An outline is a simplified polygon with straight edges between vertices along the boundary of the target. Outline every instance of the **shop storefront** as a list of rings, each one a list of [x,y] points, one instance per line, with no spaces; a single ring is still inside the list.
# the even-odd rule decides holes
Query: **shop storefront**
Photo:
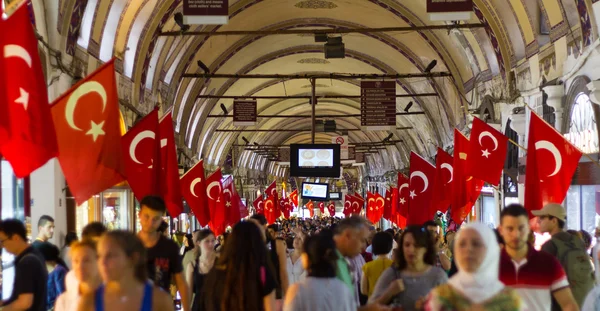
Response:
[[[110,230],[115,230],[119,229],[126,230],[132,230],[134,227],[135,216],[134,212],[137,201],[135,200],[131,191],[126,185],[119,185],[93,196],[93,197],[75,208],[75,230],[79,237],[84,226],[93,221],[100,221]]]

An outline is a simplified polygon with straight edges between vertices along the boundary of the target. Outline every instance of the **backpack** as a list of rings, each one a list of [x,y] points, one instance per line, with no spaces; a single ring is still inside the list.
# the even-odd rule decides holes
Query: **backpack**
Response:
[[[590,290],[594,287],[594,272],[591,264],[590,257],[585,250],[583,243],[577,243],[577,237],[571,236],[569,240],[566,240],[558,238],[552,238],[551,240],[557,250],[557,258],[565,271],[572,293],[579,306],[582,306],[585,299]]]

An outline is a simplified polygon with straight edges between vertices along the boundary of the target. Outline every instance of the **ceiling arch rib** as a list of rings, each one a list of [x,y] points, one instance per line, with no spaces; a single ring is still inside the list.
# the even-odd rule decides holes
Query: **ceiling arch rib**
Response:
[[[351,104],[345,103],[339,103],[319,102],[317,106],[320,114],[329,114],[333,113],[341,116],[345,113],[360,113],[360,108]],[[270,129],[293,128],[291,125],[298,123],[299,124],[306,123],[306,119],[294,119],[295,121],[291,122],[286,118],[272,118],[267,120],[263,119],[257,124],[256,128]],[[246,134],[246,138],[251,142],[256,142],[260,144],[269,144],[278,141],[278,136],[285,136],[285,134],[279,133],[270,133],[259,132]],[[340,128],[349,129],[356,129],[360,128],[360,123],[358,118],[338,118],[335,122],[339,125],[344,125]],[[289,115],[310,115],[311,106],[306,104],[301,106],[296,105],[292,108],[284,112]],[[352,142],[362,142],[365,134],[360,132],[349,132]],[[397,131],[393,130],[397,137],[414,136],[417,131],[403,132],[401,136]],[[224,124],[222,128],[230,129],[231,130],[235,129],[230,121],[220,122]],[[279,111],[270,112],[270,114],[278,114],[283,112],[281,108]],[[414,150],[419,150],[420,146],[413,145]],[[360,133],[364,136],[359,135],[354,133]],[[387,135],[387,130],[383,136]],[[218,156],[217,159],[222,160]],[[231,138],[236,140],[236,137]],[[216,143],[213,140],[213,145]]]
[[[298,142],[303,142],[310,141],[310,129],[306,129],[306,122],[301,120],[289,121],[279,119],[281,121],[276,121],[272,124],[264,127],[271,129],[293,129],[302,128],[309,132],[274,132],[266,133],[262,132],[254,133],[249,132],[244,135],[251,144],[258,143],[259,146],[268,145],[273,145],[278,146]],[[365,142],[379,142],[388,135],[388,131],[373,131],[369,132],[350,132],[348,133],[351,144]],[[224,145],[243,144],[237,137],[242,134],[238,133],[229,137],[232,141],[218,141],[213,144],[211,149],[211,154],[218,148]],[[355,118],[350,118],[346,119],[340,119],[335,122],[347,129],[360,127],[360,122]],[[339,130],[335,133],[315,133],[328,138],[323,141],[314,140],[318,143],[331,143],[331,137],[339,135]],[[399,157],[393,157],[391,162],[385,165],[391,165],[395,168],[402,167],[406,165]],[[225,154],[219,152],[216,157],[209,156],[217,161],[213,164],[218,164],[224,160]],[[392,153],[399,153],[399,146],[395,144],[386,147],[392,149]],[[324,113],[339,112],[339,109],[332,109],[328,107],[324,109]],[[392,131],[398,138],[404,138],[398,131]],[[297,111],[298,115],[305,111]],[[384,158],[390,160],[389,156]]]
[[[393,40],[382,35],[367,35],[370,37],[380,41],[401,54],[410,62],[409,66],[404,66],[404,68],[414,68],[418,71],[422,71],[428,63],[424,64],[423,63],[416,54],[412,53],[408,48],[398,41],[392,42]],[[231,48],[231,52],[228,54],[225,53],[221,55],[220,59],[215,60],[216,65],[210,65],[212,73],[221,69],[229,61],[235,58],[236,53],[244,51],[247,45],[258,41],[255,37],[251,42],[244,43]],[[436,92],[441,92],[441,89],[437,83],[433,79],[430,81]],[[205,83],[208,81],[204,79],[197,81],[197,83]],[[193,68],[192,73],[198,67],[192,64],[191,68]],[[308,25],[312,27],[319,26],[323,26],[323,24]],[[292,46],[297,45],[296,40],[292,40]],[[268,42],[262,45],[269,46],[274,46],[274,44],[269,44]],[[439,65],[442,71],[448,69],[443,66]],[[390,68],[390,72],[397,72]],[[447,115],[448,119],[453,119],[453,118]],[[284,40],[278,40],[278,44]],[[428,58],[427,61],[428,61],[434,58]],[[394,63],[391,59],[389,63]],[[445,96],[441,99],[445,101]],[[458,101],[463,101],[460,97]],[[250,52],[246,52],[246,54],[251,54]],[[444,104],[447,106],[450,104],[446,103]],[[327,25],[330,26],[337,26],[335,25]],[[181,104],[179,109],[182,109]],[[311,37],[309,41],[313,39]],[[322,51],[322,47],[319,47]],[[185,110],[185,105],[183,105],[183,106]]]
[[[369,57],[366,55],[355,53],[351,50],[347,50],[347,54],[348,58],[360,58],[361,61],[367,63],[371,66],[374,66],[381,71],[388,70],[388,72],[395,72],[395,70],[389,68],[385,69],[378,66],[385,66],[385,65],[371,57]],[[266,60],[258,60],[254,62],[256,64],[251,64],[245,67],[250,68],[258,67],[260,64],[264,65],[268,60],[266,59],[272,58],[277,59],[281,53],[274,53],[273,52],[274,56],[265,56]],[[405,79],[399,79],[398,81],[407,93],[419,93],[409,86]],[[418,98],[413,99],[421,105],[427,116],[430,118],[432,118],[427,109],[427,106],[422,99]],[[232,85],[238,80],[234,79],[230,79],[227,84],[222,87],[222,89],[227,88],[227,90],[231,90]],[[441,136],[438,128],[437,131],[434,131],[436,137],[432,140],[437,142],[441,141]],[[297,54],[298,52],[294,50],[290,50],[283,54]],[[208,104],[214,107],[217,102],[218,101],[214,100]],[[236,91],[236,94],[231,95],[247,94],[246,92]],[[363,69],[365,73],[367,72],[372,73],[373,70]],[[224,95],[223,92],[225,91],[221,91],[216,94]],[[249,71],[237,72],[243,74]],[[198,137],[193,137],[194,141],[196,141]],[[201,121],[203,123],[206,121],[202,118]],[[181,120],[188,120],[185,117]],[[428,124],[433,128],[434,128],[432,124]],[[428,90],[419,90],[422,92]],[[317,52],[316,50],[311,52]],[[358,90],[355,92],[358,94]]]

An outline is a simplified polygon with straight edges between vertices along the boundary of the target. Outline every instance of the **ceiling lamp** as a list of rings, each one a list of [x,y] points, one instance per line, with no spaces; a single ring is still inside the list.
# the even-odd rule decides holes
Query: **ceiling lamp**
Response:
[[[424,71],[426,73],[430,73],[433,68],[437,65],[437,59],[436,61],[435,59],[431,61]]]
[[[206,74],[209,74],[210,72],[209,68],[200,60],[198,60],[197,63],[198,67],[202,69]]]
[[[190,27],[190,25],[188,25],[184,24],[183,18],[183,14],[180,12],[174,14],[174,19],[175,23],[179,26],[182,32],[186,32]]]
[[[342,37],[329,37],[328,39],[327,37],[327,42],[324,46],[325,57],[326,59],[335,58],[345,58],[345,46],[343,42],[342,41]]]
[[[325,33],[315,33],[315,42],[327,42],[327,34]]]

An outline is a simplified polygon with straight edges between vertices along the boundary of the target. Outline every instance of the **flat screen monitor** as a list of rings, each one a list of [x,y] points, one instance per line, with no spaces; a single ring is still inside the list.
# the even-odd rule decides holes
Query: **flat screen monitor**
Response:
[[[292,144],[290,147],[290,175],[293,177],[325,177],[340,178],[340,144]]]
[[[302,198],[305,199],[315,200],[320,201],[327,200],[328,196],[328,184],[324,183],[320,183],[302,182]]]
[[[341,192],[329,192],[329,199],[332,200],[341,200]]]

